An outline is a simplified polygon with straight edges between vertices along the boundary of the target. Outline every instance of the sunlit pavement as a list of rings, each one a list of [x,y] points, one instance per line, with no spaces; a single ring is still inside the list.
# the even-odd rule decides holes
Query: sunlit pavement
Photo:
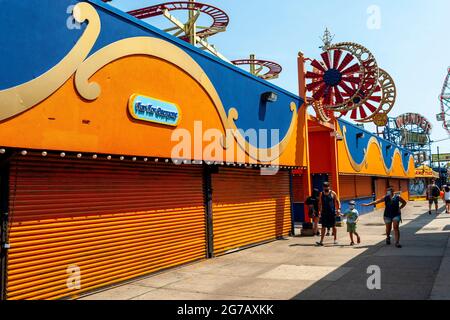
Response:
[[[232,300],[269,299],[409,299],[450,299],[450,215],[443,213],[438,216],[428,214],[427,205],[423,202],[410,202],[404,212],[401,229],[403,249],[398,249],[393,246],[386,246],[382,214],[382,210],[361,217],[358,229],[363,241],[361,245],[350,247],[350,241],[345,228],[338,228],[339,245],[334,245],[331,237],[326,238],[325,247],[316,247],[314,244],[319,238],[292,238],[271,243],[210,260],[200,262],[137,280],[84,297],[82,299],[123,300],[127,299],[150,300]],[[378,266],[381,271],[381,289],[370,290],[367,285],[369,276],[368,268],[372,266]]]

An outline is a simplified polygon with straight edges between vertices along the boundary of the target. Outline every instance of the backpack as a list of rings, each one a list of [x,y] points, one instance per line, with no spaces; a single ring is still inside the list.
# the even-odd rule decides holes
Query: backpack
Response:
[[[437,186],[433,186],[432,189],[432,196],[435,198],[439,198],[440,196],[440,190]]]

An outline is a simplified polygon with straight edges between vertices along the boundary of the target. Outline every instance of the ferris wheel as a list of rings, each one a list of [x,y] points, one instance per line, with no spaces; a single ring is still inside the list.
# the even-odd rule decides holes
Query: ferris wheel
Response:
[[[441,113],[437,115],[437,120],[443,122],[443,126],[444,128],[448,133],[450,136],[450,68],[448,68],[447,76],[446,76],[440,97]]]
[[[349,116],[354,122],[365,123],[372,122],[380,127],[384,127],[388,121],[388,115],[394,106],[396,99],[396,86],[391,76],[384,70],[380,68],[373,54],[365,47],[357,43],[347,42],[332,44],[333,37],[327,28],[322,39],[323,43],[321,59],[311,60],[310,66],[312,70],[306,72],[305,77],[308,82],[305,88],[311,93],[310,104],[315,110],[318,117],[321,121],[327,122],[336,117],[344,117]]]

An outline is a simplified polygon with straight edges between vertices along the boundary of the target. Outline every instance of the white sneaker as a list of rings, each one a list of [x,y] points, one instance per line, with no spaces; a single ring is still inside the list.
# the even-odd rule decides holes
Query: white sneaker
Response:
[[[339,244],[338,241],[334,241],[334,245],[338,245]]]

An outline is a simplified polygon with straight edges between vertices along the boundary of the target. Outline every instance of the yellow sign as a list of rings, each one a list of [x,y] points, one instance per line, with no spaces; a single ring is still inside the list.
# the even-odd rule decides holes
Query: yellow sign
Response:
[[[450,162],[450,154],[441,154],[438,156],[437,154],[433,154],[432,157],[432,161],[435,162]]]
[[[439,178],[439,177],[438,173],[434,172],[433,169],[427,166],[424,165],[417,168],[416,169],[416,177],[429,178]]]

